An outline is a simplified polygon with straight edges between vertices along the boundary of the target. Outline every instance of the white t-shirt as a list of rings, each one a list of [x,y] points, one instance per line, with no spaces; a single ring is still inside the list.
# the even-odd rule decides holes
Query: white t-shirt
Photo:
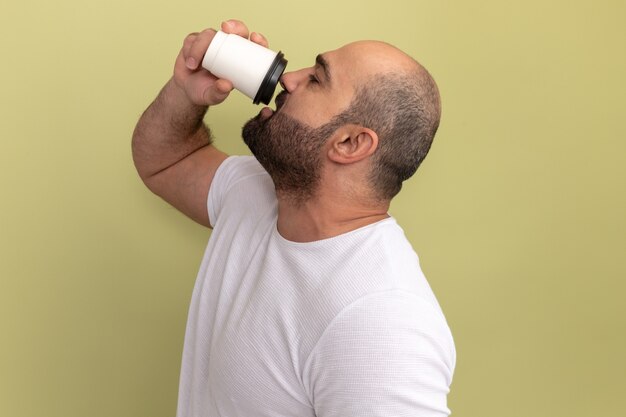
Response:
[[[447,399],[455,364],[454,342],[444,316],[420,268],[418,258],[396,221],[392,217],[336,237],[308,243],[297,243],[286,240],[277,232],[277,202],[271,178],[253,157],[229,157],[218,169],[209,193],[208,209],[213,231],[197,277],[187,323],[179,390],[178,417],[285,417],[448,416]]]

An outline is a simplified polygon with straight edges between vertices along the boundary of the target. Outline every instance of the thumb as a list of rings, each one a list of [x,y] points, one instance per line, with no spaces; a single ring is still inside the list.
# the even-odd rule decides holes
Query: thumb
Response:
[[[219,79],[215,81],[213,86],[205,89],[203,93],[203,99],[207,105],[212,105],[219,104],[225,100],[233,89],[233,85],[230,81],[223,79]]]

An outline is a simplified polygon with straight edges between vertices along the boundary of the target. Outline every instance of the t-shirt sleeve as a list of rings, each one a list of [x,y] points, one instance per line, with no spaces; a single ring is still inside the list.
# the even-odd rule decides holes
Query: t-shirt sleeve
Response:
[[[317,417],[341,416],[346,417],[386,417],[390,416],[435,417],[448,416],[447,398],[455,364],[454,344],[449,329],[441,312],[426,300],[408,292],[392,290],[372,295],[360,299],[344,309],[331,323],[310,355],[304,378]]]
[[[236,193],[248,193],[253,192],[258,189],[261,194],[273,191],[273,185],[267,173],[253,156],[230,156],[220,164],[213,179],[209,190],[207,202],[207,208],[211,227],[215,227],[216,224],[225,207],[229,197]],[[252,187],[252,190],[247,190],[246,187]]]

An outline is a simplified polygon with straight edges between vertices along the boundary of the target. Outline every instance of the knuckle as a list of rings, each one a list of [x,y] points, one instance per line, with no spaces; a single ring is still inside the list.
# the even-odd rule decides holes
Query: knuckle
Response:
[[[197,37],[197,33],[193,33],[186,36],[183,41],[183,46],[188,47],[186,46],[190,46],[194,42]]]

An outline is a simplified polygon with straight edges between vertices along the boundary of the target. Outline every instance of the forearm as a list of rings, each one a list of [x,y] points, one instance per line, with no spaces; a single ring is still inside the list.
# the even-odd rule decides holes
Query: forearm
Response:
[[[215,175],[220,165],[228,156],[211,145],[211,134],[203,119],[209,107],[222,103],[229,95],[233,88],[232,83],[224,79],[219,79],[199,65],[216,32],[211,28],[201,32],[188,34],[175,61],[173,78],[166,84],[157,97],[140,118],[132,137],[132,154],[137,171],[148,188],[176,208],[200,224],[210,227],[207,209],[208,193]],[[249,34],[248,29],[242,22],[232,20],[221,25],[223,31],[247,38]],[[256,42],[267,48],[266,39],[257,35]]]
[[[207,126],[202,121],[209,107],[194,104],[187,97],[184,91],[171,79],[163,88],[155,100],[146,110],[141,117],[134,131],[132,141],[132,152],[135,165],[140,177],[146,182],[153,176],[175,164],[199,149],[211,143],[211,135]]]

